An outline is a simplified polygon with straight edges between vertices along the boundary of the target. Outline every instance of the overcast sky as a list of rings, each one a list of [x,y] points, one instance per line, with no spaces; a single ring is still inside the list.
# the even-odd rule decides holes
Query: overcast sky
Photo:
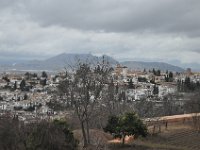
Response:
[[[174,62],[179,61],[182,63],[200,63],[200,0],[0,0],[0,60],[29,59],[44,59],[64,52],[69,53],[91,53],[95,55],[108,54],[119,60],[140,60]]]

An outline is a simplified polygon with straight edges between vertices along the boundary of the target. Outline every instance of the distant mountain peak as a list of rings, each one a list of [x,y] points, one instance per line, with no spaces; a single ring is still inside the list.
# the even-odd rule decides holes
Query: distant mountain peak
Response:
[[[14,65],[7,66],[7,69],[26,70],[52,70],[50,71],[62,70],[70,66],[76,66],[79,61],[82,62],[84,62],[92,64],[98,64],[98,63],[103,61],[103,60],[108,63],[112,66],[116,66],[117,64],[121,64],[128,67],[129,69],[138,70],[138,69],[143,70],[144,68],[147,69],[151,69],[153,68],[163,70],[167,70],[179,72],[185,71],[181,68],[176,66],[161,62],[151,62],[133,61],[129,61],[119,62],[110,56],[105,54],[101,56],[95,56],[89,53],[84,54],[76,53],[62,53],[60,54],[55,56],[48,59],[42,61],[37,60],[27,61],[29,62],[17,63],[17,64],[13,66]]]

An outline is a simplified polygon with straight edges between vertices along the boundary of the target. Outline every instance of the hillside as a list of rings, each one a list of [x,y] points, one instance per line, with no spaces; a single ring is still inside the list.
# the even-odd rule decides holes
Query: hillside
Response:
[[[131,69],[136,70],[143,70],[145,68],[147,70],[155,68],[153,69],[159,69],[163,71],[169,70],[170,71],[179,72],[183,72],[184,70],[183,68],[176,66],[166,63],[160,62],[149,62],[133,61],[125,61],[120,63],[125,66],[126,66]]]

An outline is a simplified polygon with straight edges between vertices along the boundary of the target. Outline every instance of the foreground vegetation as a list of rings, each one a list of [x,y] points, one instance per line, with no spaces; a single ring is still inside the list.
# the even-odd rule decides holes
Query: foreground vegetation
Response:
[[[124,115],[118,116],[110,116],[106,127],[103,129],[107,132],[109,132],[114,135],[115,138],[119,138],[122,139],[122,143],[124,146],[125,142],[125,137],[128,136],[134,136],[134,138],[136,138],[140,136],[146,137],[148,133],[147,132],[147,128],[135,113],[125,113]]]
[[[77,140],[74,139],[73,134],[69,129],[67,124],[63,121],[60,121],[56,120],[52,122],[46,121],[41,121],[32,123],[24,124],[23,122],[19,122],[16,116],[12,119],[13,118],[4,117],[6,116],[0,118],[0,149],[3,150],[67,150],[75,150],[77,146]]]

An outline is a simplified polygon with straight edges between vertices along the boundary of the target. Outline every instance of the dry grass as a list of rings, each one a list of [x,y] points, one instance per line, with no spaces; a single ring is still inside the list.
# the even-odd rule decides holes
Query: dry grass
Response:
[[[102,131],[101,130],[91,129],[90,132],[90,140],[91,144],[88,149],[94,150],[92,149],[98,149],[105,148],[107,145],[108,141],[113,139],[113,137],[109,134]],[[74,130],[73,133],[74,133],[74,137],[79,141],[79,147],[82,147],[83,145],[83,138],[81,130]]]
[[[138,150],[200,150],[200,133],[198,133],[194,130],[192,129],[190,125],[186,124],[169,124],[167,129],[166,130],[163,126],[162,128],[162,132],[152,136],[150,135],[146,138],[141,138],[136,140],[132,140],[128,141],[126,145],[122,147],[121,143],[117,142],[108,142],[113,140],[111,135],[99,130],[90,130],[91,136],[91,144],[92,144],[89,149],[93,150],[97,149],[108,150],[133,150],[131,149]],[[74,132],[75,138],[76,138],[80,141],[82,141],[82,137],[81,130],[75,130]]]
[[[150,136],[145,139],[140,139],[134,142],[134,144],[138,145],[142,145],[146,146],[151,149],[162,149],[181,150],[200,150],[200,134],[196,131],[192,129],[190,125],[186,124],[172,124],[168,126],[168,129],[164,129],[160,130],[163,132],[157,134],[157,135]]]

